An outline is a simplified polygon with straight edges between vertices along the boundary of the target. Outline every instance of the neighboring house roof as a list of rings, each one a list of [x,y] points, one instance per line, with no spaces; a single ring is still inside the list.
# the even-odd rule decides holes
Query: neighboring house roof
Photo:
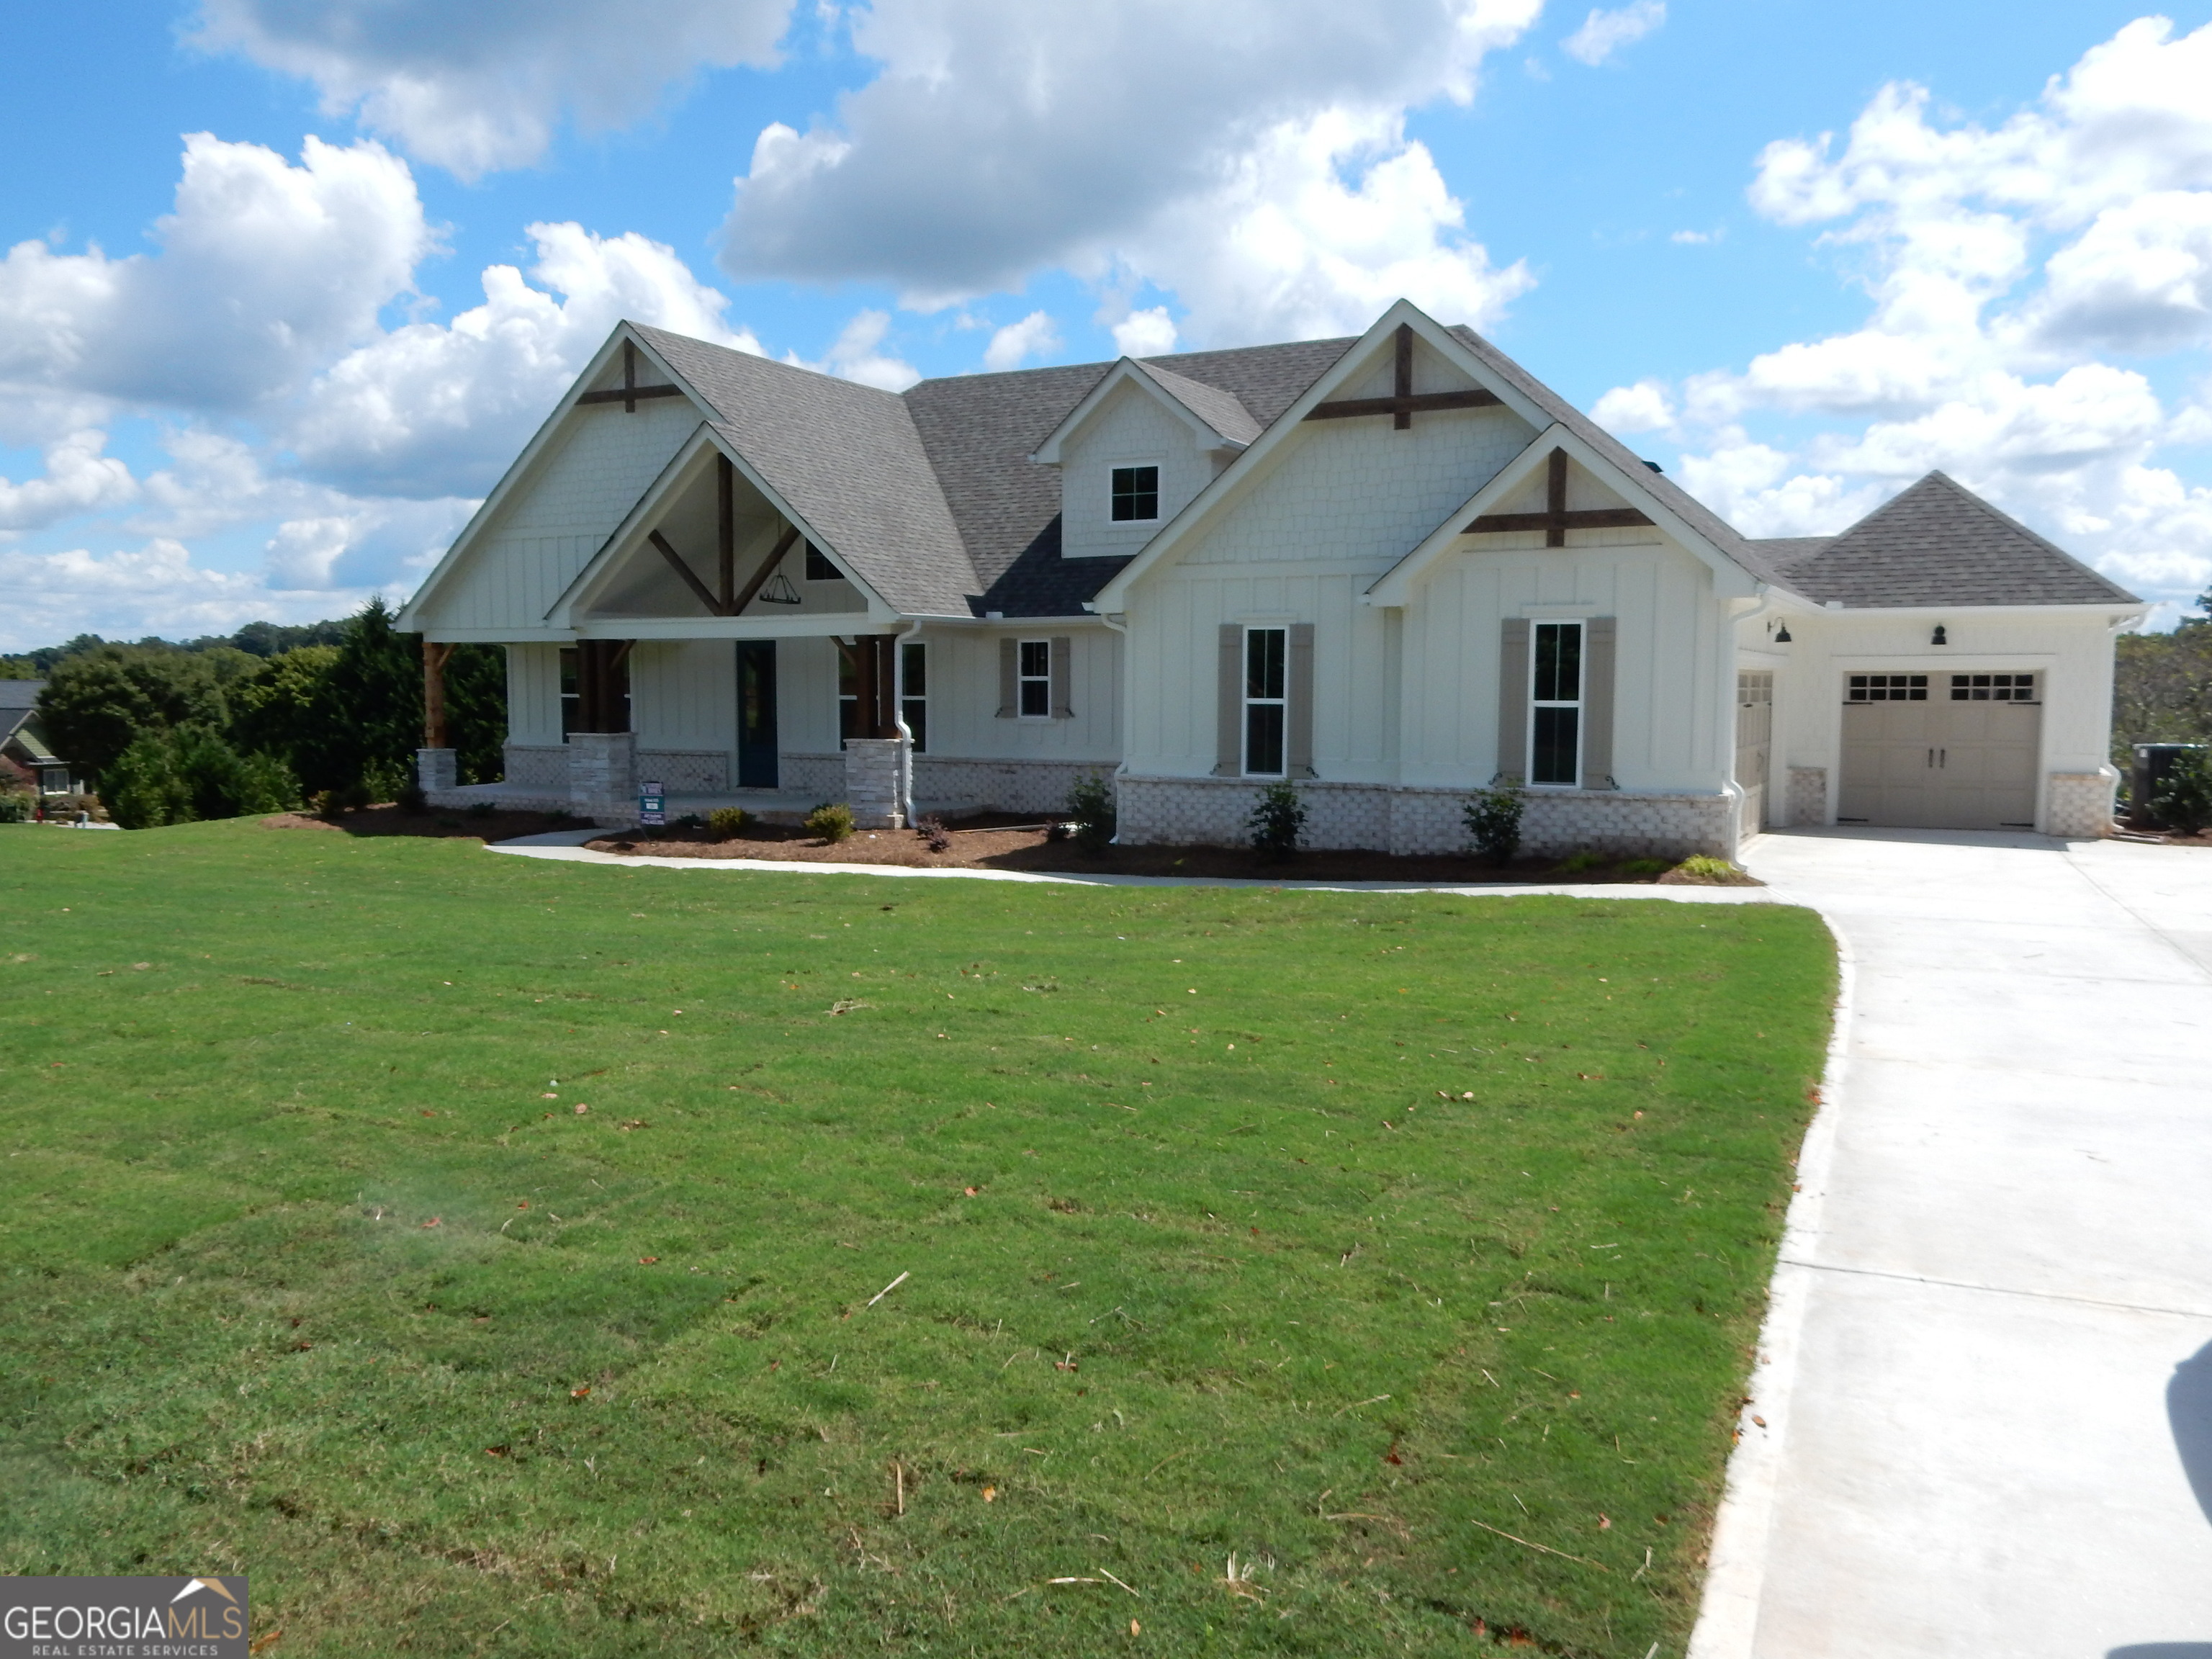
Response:
[[[1939,605],[2041,605],[2136,603],[2136,598],[1939,471],[1933,471],[1836,537],[1765,541],[1755,544],[1776,568],[1782,584],[1819,602],[1871,608]]]
[[[46,683],[42,680],[0,680],[0,742],[4,742],[15,736],[28,720]]]

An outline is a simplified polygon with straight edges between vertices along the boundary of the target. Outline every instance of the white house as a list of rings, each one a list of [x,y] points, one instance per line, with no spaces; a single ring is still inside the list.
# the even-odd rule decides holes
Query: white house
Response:
[[[2147,607],[1940,473],[1930,475],[1838,537],[1749,541],[1481,338],[1400,302],[1359,337],[927,380],[896,395],[643,326],[621,324],[404,611],[399,625],[424,635],[431,717],[422,779],[440,803],[491,799],[631,823],[639,782],[662,782],[678,812],[730,801],[789,812],[842,799],[878,823],[929,810],[1056,811],[1082,774],[1112,774],[1127,842],[1234,842],[1262,781],[1299,782],[1312,844],[1437,852],[1459,848],[1468,793],[1504,777],[1523,781],[1531,848],[1729,854],[1762,826],[1838,822],[2098,833],[2117,777],[2106,760],[2114,635]],[[511,668],[505,781],[457,787],[438,713],[441,647],[463,641],[505,643]]]

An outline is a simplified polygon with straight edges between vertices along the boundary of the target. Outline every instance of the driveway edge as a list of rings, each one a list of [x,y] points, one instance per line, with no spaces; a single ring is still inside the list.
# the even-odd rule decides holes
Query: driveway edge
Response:
[[[1800,1340],[1815,1269],[1807,1264],[1814,1259],[1847,1079],[1849,1047],[1855,999],[1856,960],[1848,939],[1833,918],[1818,911],[1836,945],[1838,981],[1819,1107],[1801,1145],[1795,1194],[1790,1206],[1746,1401],[1741,1409],[1723,1493],[1715,1521],[1699,1614],[1686,1651],[1686,1659],[1753,1659],[1774,1508],[1801,1352]]]

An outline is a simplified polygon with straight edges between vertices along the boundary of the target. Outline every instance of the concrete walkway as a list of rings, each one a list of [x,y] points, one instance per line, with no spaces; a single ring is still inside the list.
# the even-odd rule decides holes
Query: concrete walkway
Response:
[[[1734,1461],[1693,1659],[2212,1659],[2212,852],[1998,835],[1830,830],[1769,835],[1745,859],[1777,899],[1811,904],[1832,919],[1850,955],[1850,1012],[1827,1103],[1808,1146],[1743,1442]]]

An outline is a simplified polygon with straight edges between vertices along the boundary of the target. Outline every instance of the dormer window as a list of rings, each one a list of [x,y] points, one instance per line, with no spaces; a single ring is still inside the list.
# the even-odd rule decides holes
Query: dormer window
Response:
[[[1111,518],[1115,522],[1157,520],[1158,517],[1159,468],[1156,465],[1117,466],[1111,469]]]

